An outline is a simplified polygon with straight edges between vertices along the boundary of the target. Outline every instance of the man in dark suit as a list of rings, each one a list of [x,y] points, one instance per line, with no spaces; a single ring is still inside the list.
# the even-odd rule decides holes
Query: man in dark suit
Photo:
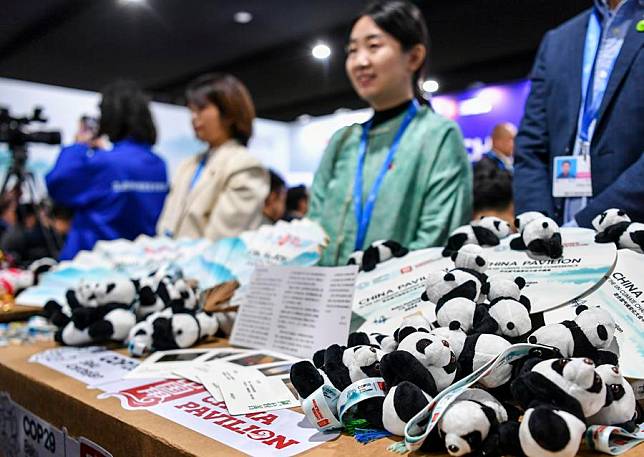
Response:
[[[492,146],[491,150],[483,154],[482,158],[474,164],[473,174],[482,173],[486,173],[493,169],[497,169],[506,171],[512,175],[513,169],[513,158],[514,142],[517,132],[516,128],[512,123],[504,122],[496,125],[491,133]]]
[[[546,34],[540,46],[531,75],[531,91],[526,103],[524,116],[515,143],[515,206],[518,213],[530,210],[543,211],[561,223],[591,228],[591,220],[606,209],[614,207],[624,209],[634,221],[644,221],[644,64],[644,0],[596,0],[593,7]],[[592,178],[592,197],[553,198],[552,186],[554,157],[579,154],[590,154]],[[601,32],[590,35],[593,20]]]

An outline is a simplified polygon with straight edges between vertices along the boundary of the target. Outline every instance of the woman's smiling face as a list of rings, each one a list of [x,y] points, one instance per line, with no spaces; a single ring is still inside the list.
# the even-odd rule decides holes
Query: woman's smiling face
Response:
[[[377,110],[389,108],[413,97],[412,81],[414,71],[418,68],[417,61],[412,52],[403,51],[400,42],[379,27],[370,16],[362,16],[354,25],[347,48],[347,55],[345,66],[347,74],[357,94]]]

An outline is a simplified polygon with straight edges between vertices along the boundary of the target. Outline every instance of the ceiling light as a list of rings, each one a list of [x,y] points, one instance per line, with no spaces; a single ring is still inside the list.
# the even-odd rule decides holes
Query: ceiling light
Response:
[[[142,4],[145,3],[145,0],[119,0],[121,4],[132,5]]]
[[[233,18],[236,23],[242,24],[246,24],[252,21],[253,17],[252,14],[246,11],[240,11],[235,13]]]
[[[330,56],[331,52],[331,51],[330,47],[325,44],[321,43],[319,44],[318,44],[312,48],[312,56],[317,59],[321,60],[326,59]]]
[[[433,93],[439,90],[439,83],[435,80],[427,80],[423,82],[422,87],[423,91],[427,92],[428,93]]]

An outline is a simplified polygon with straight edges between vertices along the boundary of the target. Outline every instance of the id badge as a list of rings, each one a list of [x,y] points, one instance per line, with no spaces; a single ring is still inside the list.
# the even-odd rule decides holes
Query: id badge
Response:
[[[573,156],[563,156],[555,157],[553,171],[553,197],[592,197],[591,161],[590,154]]]

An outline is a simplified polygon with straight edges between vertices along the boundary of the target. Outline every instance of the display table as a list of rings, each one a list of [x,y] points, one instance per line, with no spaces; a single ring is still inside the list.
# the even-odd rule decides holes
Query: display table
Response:
[[[180,456],[206,456],[239,455],[238,451],[147,411],[131,411],[123,409],[117,398],[98,399],[99,390],[89,389],[78,381],[39,364],[28,362],[30,355],[56,346],[53,342],[25,346],[11,346],[0,349],[0,391],[7,391],[15,402],[56,427],[66,428],[71,436],[84,436],[109,451],[114,457],[147,456],[161,457]],[[338,439],[323,444],[308,451],[303,455],[328,456],[376,456],[391,457],[396,455],[385,449],[393,441],[387,438],[378,440],[365,445],[360,444],[351,436],[341,435]],[[640,446],[623,455],[631,457],[643,454]],[[207,345],[212,347],[226,346],[225,340]],[[579,455],[592,456],[605,455],[586,452]]]
[[[27,319],[43,311],[41,307],[35,307],[19,305],[13,305],[9,311],[0,311],[0,323],[18,321]]]

